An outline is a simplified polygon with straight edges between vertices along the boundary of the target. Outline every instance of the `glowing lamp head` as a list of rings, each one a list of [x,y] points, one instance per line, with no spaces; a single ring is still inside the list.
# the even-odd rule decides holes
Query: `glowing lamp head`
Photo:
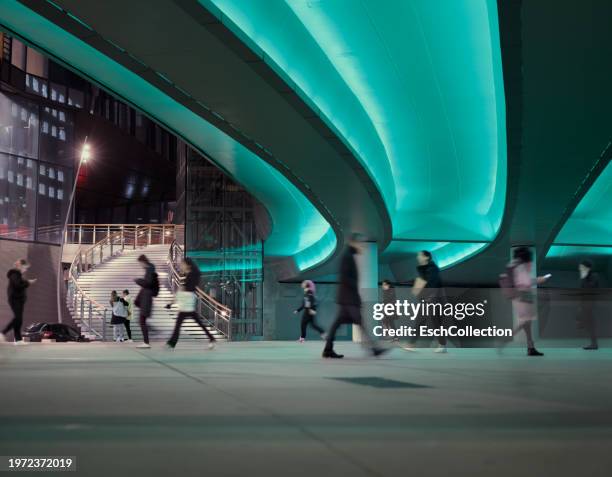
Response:
[[[86,162],[91,158],[91,149],[89,144],[85,143],[83,146],[81,153],[81,161],[85,163]]]

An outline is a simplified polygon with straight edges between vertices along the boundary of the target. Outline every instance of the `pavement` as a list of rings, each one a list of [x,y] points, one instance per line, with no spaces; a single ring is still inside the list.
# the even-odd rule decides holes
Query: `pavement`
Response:
[[[612,468],[612,348],[589,353],[576,347],[543,347],[544,357],[526,357],[523,349],[507,348],[501,356],[493,349],[450,349],[448,354],[437,354],[426,348],[413,353],[398,348],[378,359],[370,358],[358,344],[339,342],[336,351],[347,354],[344,360],[321,360],[322,342],[291,342],[227,342],[210,351],[200,344],[181,344],[172,352],[155,343],[151,350],[140,350],[126,343],[38,344],[0,347],[0,455],[75,456],[78,475],[97,476],[352,476],[523,476],[610,476]]]

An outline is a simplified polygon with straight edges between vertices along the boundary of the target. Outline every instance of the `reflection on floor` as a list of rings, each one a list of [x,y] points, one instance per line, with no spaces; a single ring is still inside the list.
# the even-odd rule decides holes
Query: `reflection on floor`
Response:
[[[0,455],[76,455],[79,475],[104,476],[234,475],[239,476],[338,476],[463,475],[608,476],[612,470],[612,349],[590,352],[567,348],[544,348],[544,358],[527,358],[521,349],[509,349],[499,357],[494,350],[452,349],[445,356],[425,349],[413,354],[397,349],[380,360],[368,358],[357,345],[342,342],[336,347],[348,357],[334,362],[320,359],[321,343],[260,342],[223,344],[212,352],[191,344],[172,352],[157,348],[142,351],[121,344],[52,344],[0,348]]]

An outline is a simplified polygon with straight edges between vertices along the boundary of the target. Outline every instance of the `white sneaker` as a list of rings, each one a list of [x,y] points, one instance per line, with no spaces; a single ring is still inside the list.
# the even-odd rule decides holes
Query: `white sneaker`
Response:
[[[436,353],[447,353],[447,347],[445,346],[439,346],[433,351]]]
[[[135,342],[131,339],[126,339],[128,340],[123,340],[128,343],[132,343]]]
[[[151,348],[150,344],[144,343],[141,344],[136,346],[136,348],[143,349],[149,349]]]
[[[15,346],[24,346],[28,344],[28,343],[22,340],[14,342]]]
[[[213,342],[211,342],[210,344],[209,342],[208,349],[210,350],[214,350],[216,346],[217,345]]]
[[[415,345],[408,344],[410,345],[403,346],[403,349],[410,352],[417,352]]]
[[[320,336],[322,340],[326,340],[327,338],[327,337],[326,333],[322,333]]]

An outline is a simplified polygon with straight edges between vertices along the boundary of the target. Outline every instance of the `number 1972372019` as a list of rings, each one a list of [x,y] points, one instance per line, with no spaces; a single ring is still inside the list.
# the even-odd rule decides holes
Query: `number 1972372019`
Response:
[[[0,460],[0,470],[7,471],[20,471],[35,470],[42,471],[49,470],[56,471],[60,470],[67,471],[72,471],[76,470],[76,459],[73,457],[29,457],[22,456],[18,457],[8,456],[3,456]]]

